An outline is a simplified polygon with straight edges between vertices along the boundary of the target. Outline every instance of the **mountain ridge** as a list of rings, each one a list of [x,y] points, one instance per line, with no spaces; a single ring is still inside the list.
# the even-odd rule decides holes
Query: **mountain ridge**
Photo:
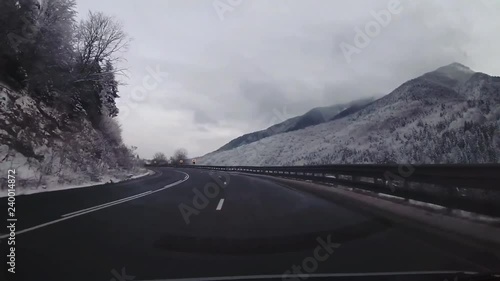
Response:
[[[348,110],[354,111],[373,101],[374,97],[370,97],[351,101],[353,102],[322,107],[313,108],[302,115],[290,118],[277,124],[271,126],[266,129],[245,134],[232,140],[212,153],[224,151],[236,148],[259,140],[268,137],[278,134],[303,129],[307,127],[330,121],[343,111]]]
[[[407,81],[386,95],[370,103],[359,110],[328,122],[290,132],[282,133],[227,151],[209,154],[200,159],[200,164],[229,165],[291,165],[314,164],[355,163],[500,163],[500,78],[473,71],[469,68],[459,64],[450,64]]]

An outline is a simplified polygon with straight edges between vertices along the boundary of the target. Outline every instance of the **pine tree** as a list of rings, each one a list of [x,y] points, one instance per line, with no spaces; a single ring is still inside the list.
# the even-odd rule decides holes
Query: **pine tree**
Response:
[[[101,85],[102,89],[100,92],[100,96],[101,102],[103,106],[103,113],[111,117],[116,117],[119,111],[116,105],[115,99],[119,97],[118,92],[118,83],[115,77],[114,68],[111,61],[107,60],[104,70],[101,76]]]

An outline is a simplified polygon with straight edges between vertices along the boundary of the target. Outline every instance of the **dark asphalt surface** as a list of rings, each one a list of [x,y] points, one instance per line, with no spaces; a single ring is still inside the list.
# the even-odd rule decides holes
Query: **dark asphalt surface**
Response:
[[[193,278],[246,275],[281,274],[314,255],[315,249],[330,239],[336,245],[323,261],[318,262],[314,273],[348,272],[352,273],[410,271],[476,271],[499,270],[500,263],[492,259],[492,255],[409,227],[350,205],[329,201],[270,180],[247,175],[218,173],[217,177],[209,175],[209,170],[157,168],[155,175],[117,184],[16,197],[17,232],[24,231],[16,235],[16,274],[4,273],[8,280],[45,280],[49,281],[94,280],[149,280],[173,278]],[[199,207],[186,222],[179,208],[180,204],[192,207],[196,189],[202,193],[209,182],[214,196],[206,202],[198,199]],[[5,272],[7,249],[6,239],[1,239],[1,272]],[[7,198],[1,198],[1,221],[6,223]],[[103,205],[124,198],[132,199],[109,207]],[[88,208],[87,213],[64,216]],[[123,269],[130,278],[119,277]],[[6,227],[1,227],[0,236],[7,233]],[[88,209],[101,204],[102,209]],[[140,194],[138,198],[128,198]]]

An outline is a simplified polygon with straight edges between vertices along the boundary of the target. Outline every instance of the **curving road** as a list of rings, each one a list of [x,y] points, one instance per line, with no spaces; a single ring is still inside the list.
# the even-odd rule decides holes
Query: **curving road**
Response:
[[[206,170],[161,168],[155,168],[155,175],[117,184],[16,197],[17,224],[16,249],[16,280],[117,280],[155,280],[171,278],[194,278],[226,276],[276,274],[306,272],[304,267],[315,273],[349,272],[440,271],[456,270],[471,271],[492,270],[493,260],[486,254],[415,229],[340,200],[329,201],[304,192],[270,179],[241,174],[210,173]],[[5,235],[1,235],[2,267],[6,264],[7,245]],[[2,207],[7,208],[7,201],[4,197],[0,201]],[[288,279],[284,280],[305,280],[298,277]],[[2,222],[7,219],[2,211]]]

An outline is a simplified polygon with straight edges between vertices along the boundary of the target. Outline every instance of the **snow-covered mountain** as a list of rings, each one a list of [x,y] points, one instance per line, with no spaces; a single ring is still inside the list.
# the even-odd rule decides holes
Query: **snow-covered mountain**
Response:
[[[243,146],[226,151],[211,153],[198,160],[200,164],[211,165],[290,165],[346,163],[500,163],[500,77],[493,77],[483,73],[478,73],[458,63],[453,63],[406,82],[387,95],[354,112],[348,112],[328,122],[295,131],[277,134]]]
[[[303,115],[291,118],[263,130],[246,134],[232,140],[217,150],[216,152],[219,152],[233,149],[274,135],[298,130],[306,128],[310,126],[317,125],[331,120],[335,118],[340,114],[344,112],[354,112],[362,108],[374,100],[374,98],[365,98],[345,104],[341,104],[323,107],[314,108]]]

